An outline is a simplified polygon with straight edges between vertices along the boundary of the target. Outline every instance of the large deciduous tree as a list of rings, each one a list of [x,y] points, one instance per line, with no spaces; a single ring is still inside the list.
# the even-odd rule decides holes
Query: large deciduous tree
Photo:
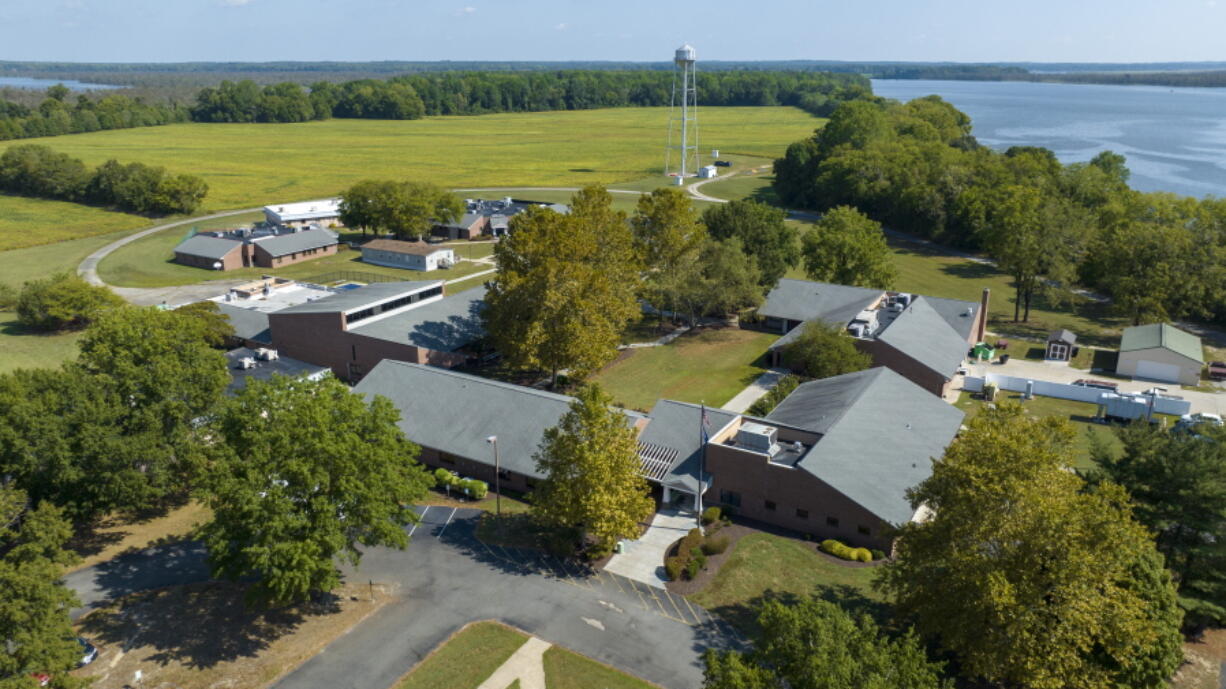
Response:
[[[347,227],[378,232],[390,232],[398,238],[411,237],[419,238],[428,234],[435,225],[455,221],[464,211],[463,201],[454,194],[433,184],[422,182],[379,180],[364,180],[342,192],[338,213],[342,223]]]
[[[1003,405],[975,416],[966,432],[934,463],[932,475],[909,493],[913,506],[927,505],[935,516],[901,527],[895,560],[885,567],[878,584],[893,598],[899,612],[915,620],[919,632],[954,654],[964,675],[996,683],[1042,689],[1109,687],[1162,687],[1182,660],[1180,617],[1173,587],[1147,530],[1133,519],[1125,491],[1108,482],[1091,489],[1068,466],[1074,434],[1066,421],[1053,418],[1032,419],[1018,405]]]
[[[817,599],[810,599],[791,605],[768,600],[757,617],[761,631],[750,653],[706,651],[705,689],[777,689],[784,687],[815,689],[947,689],[952,683],[944,677],[942,664],[930,662],[917,637],[909,631],[896,639],[884,634],[868,616],[854,617],[832,603]]]
[[[702,214],[702,219],[712,237],[723,241],[735,237],[741,241],[742,249],[758,263],[761,285],[769,290],[781,279],[788,269],[797,264],[800,256],[796,233],[785,224],[786,212],[754,200],[744,199],[709,208]]]
[[[107,287],[91,285],[77,275],[69,273],[59,273],[49,277],[26,282],[16,297],[16,309],[19,321],[27,327],[38,330],[51,331],[84,327],[107,310],[121,306],[126,302]]]
[[[50,674],[66,686],[76,686],[65,674],[75,667],[82,654],[67,612],[80,603],[60,578],[64,567],[76,558],[62,547],[72,535],[71,527],[57,508],[45,502],[31,509],[24,492],[0,486],[0,592],[0,671],[0,687],[33,687],[38,684],[30,678],[33,673]]]
[[[635,431],[624,413],[612,407],[612,399],[595,384],[583,387],[557,426],[546,430],[534,459],[537,470],[546,476],[533,493],[533,512],[545,523],[567,528],[579,526],[600,551],[609,552],[618,540],[636,536],[638,523],[651,513],[653,506],[648,485],[641,475]]]
[[[856,348],[854,339],[840,327],[813,320],[800,325],[803,330],[792,342],[785,345],[783,351],[783,362],[793,371],[811,378],[825,378],[868,369],[872,363],[872,357]]]
[[[639,197],[636,209],[630,220],[636,243],[646,270],[667,275],[689,260],[693,259],[702,248],[707,233],[689,197],[680,190],[672,187],[662,187]]]
[[[511,233],[494,248],[498,271],[488,287],[483,314],[485,329],[494,344],[513,366],[550,371],[555,381],[559,370],[569,370],[572,376],[582,378],[614,358],[623,329],[640,311],[636,298],[640,282],[640,266],[632,235],[623,213],[612,211],[610,194],[601,187],[588,187],[574,196],[569,215],[534,207],[512,219]]]
[[[892,256],[880,224],[851,207],[839,206],[827,212],[802,239],[802,254],[806,273],[810,279],[846,285],[890,288],[897,276],[897,271],[892,262]]]
[[[1134,501],[1136,517],[1156,534],[1158,548],[1175,577],[1181,606],[1187,613],[1186,625],[1195,628],[1226,623],[1226,443],[1226,432],[1203,425],[1191,432],[1172,432],[1147,424],[1134,424],[1118,431],[1124,449],[1117,454],[1105,446],[1097,447],[1094,455],[1099,469],[1091,474],[1091,480],[1107,479],[1122,485]]]
[[[397,427],[398,411],[382,396],[368,402],[335,379],[301,381],[279,376],[267,382],[254,381],[223,407],[214,425],[216,443],[202,481],[203,494],[215,517],[201,531],[214,577],[234,579],[257,578],[252,597],[276,603],[300,600],[314,592],[330,590],[339,584],[338,561],[359,562],[359,545],[404,548],[409,540],[403,527],[416,519],[409,506],[421,499],[432,480],[415,460],[419,450]]]

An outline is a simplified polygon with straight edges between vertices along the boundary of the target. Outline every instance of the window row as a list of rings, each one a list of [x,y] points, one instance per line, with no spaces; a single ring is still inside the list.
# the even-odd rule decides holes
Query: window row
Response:
[[[720,495],[720,502],[739,509],[742,505],[742,496],[737,491],[721,490]],[[825,519],[826,526],[832,528],[840,528],[840,518],[828,515]],[[778,506],[776,502],[771,500],[763,500],[763,509],[769,512],[778,512]],[[796,518],[806,520],[810,518],[809,510],[797,507],[794,513]],[[872,532],[871,527],[860,524],[857,528],[857,532],[862,535],[871,536]]]

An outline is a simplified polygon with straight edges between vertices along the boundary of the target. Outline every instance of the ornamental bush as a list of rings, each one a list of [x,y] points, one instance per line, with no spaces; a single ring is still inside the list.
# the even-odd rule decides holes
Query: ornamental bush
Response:
[[[729,539],[725,536],[720,536],[716,537],[709,537],[702,543],[702,552],[706,555],[715,555],[725,552],[729,544]]]
[[[828,539],[819,544],[819,549],[838,558],[850,561],[855,561],[859,559],[856,552],[857,549],[853,549],[837,540],[832,539]],[[866,555],[869,552],[865,550]],[[871,554],[869,556],[871,560]]]
[[[693,580],[697,575],[700,568],[698,560],[694,559],[690,559],[685,568],[685,575],[687,580]]]
[[[870,552],[874,561],[886,559],[886,555],[883,551],[876,549],[872,549]]]
[[[665,558],[665,566],[666,574],[671,581],[679,581],[684,567],[684,563],[683,559],[677,556]]]
[[[703,511],[701,520],[703,525],[708,525],[720,521],[721,517],[721,509],[717,506],[712,506],[707,508]]]
[[[854,560],[861,562],[871,562],[873,558],[871,553],[868,549],[861,547],[852,549],[852,555]]]

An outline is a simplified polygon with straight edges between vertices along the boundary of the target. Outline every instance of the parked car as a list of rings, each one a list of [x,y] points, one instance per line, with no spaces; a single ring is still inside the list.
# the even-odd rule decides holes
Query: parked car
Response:
[[[77,637],[77,641],[80,645],[82,649],[82,656],[78,663],[79,667],[87,665],[93,662],[98,657],[98,650],[95,646],[85,639],[81,637]]]
[[[1208,369],[1209,379],[1217,381],[1226,380],[1226,362],[1218,361],[1209,362]]]
[[[731,167],[732,163],[730,161],[722,160],[717,160],[713,163],[717,167]]]

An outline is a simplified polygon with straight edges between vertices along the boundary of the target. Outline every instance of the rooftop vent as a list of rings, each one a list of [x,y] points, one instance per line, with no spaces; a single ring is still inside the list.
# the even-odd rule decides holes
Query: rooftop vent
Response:
[[[279,359],[279,352],[274,349],[261,348],[256,350],[257,358],[262,361],[273,361]]]
[[[251,357],[241,357],[238,361],[235,367],[242,370],[253,369],[256,365],[256,360]]]

